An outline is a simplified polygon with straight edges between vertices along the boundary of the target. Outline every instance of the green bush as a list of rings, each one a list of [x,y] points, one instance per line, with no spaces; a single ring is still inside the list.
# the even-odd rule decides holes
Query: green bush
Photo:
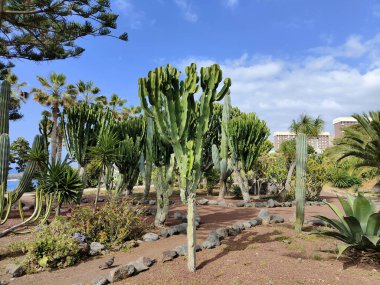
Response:
[[[348,188],[353,186],[356,185],[360,186],[362,183],[361,179],[354,175],[350,175],[349,173],[342,169],[337,168],[335,172],[331,175],[331,181],[334,187],[341,188]]]
[[[14,244],[13,248],[21,249],[26,254],[24,262],[29,272],[34,272],[38,267],[53,268],[63,268],[74,265],[86,256],[86,254],[83,250],[78,239],[74,239],[73,237],[77,230],[66,218],[61,217],[57,217],[51,224],[38,227],[36,229],[32,234],[30,240]]]
[[[232,193],[234,197],[240,199],[242,198],[242,194],[240,186],[236,184],[233,184],[232,187]]]
[[[338,197],[345,214],[345,217],[338,208],[333,204],[328,204],[338,218],[339,219],[332,219],[322,216],[315,216],[329,224],[338,231],[323,232],[322,234],[344,242],[344,244],[338,244],[338,257],[345,252],[353,253],[355,257],[364,256],[375,257],[380,258],[380,212],[376,212],[374,204],[369,200],[359,193],[356,198],[350,195],[345,199]]]
[[[106,245],[119,245],[129,240],[140,238],[147,227],[147,224],[143,218],[143,208],[136,206],[132,206],[131,203],[126,200],[111,200],[104,205],[101,209],[94,213],[92,208],[84,207],[78,207],[73,211],[71,219],[72,223],[78,230],[82,234],[90,241],[96,241]]]
[[[219,183],[220,175],[218,171],[213,168],[212,168],[204,174],[207,179],[207,186],[206,184],[207,191],[208,193],[212,193],[214,187]]]

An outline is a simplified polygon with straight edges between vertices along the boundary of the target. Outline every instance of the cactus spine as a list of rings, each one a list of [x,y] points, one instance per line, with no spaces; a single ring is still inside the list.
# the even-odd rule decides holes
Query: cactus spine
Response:
[[[224,103],[222,116],[221,137],[220,154],[218,148],[215,144],[212,147],[212,156],[215,169],[220,172],[220,181],[219,179],[220,186],[219,199],[223,199],[227,191],[227,181],[228,177],[232,174],[233,168],[232,162],[229,158],[229,153],[227,131],[227,124],[230,119],[230,115],[231,103],[230,95],[231,94],[227,93],[224,99]]]
[[[296,200],[296,218],[295,229],[297,232],[301,232],[304,221],[305,199],[305,194],[306,190],[305,185],[306,177],[307,155],[307,137],[304,133],[299,133],[296,138],[296,188],[295,192]]]
[[[195,63],[185,68],[186,77],[182,82],[180,78],[180,72],[171,66],[161,67],[149,72],[148,78],[139,78],[139,95],[141,104],[147,115],[153,118],[159,134],[163,141],[169,143],[173,148],[180,175],[180,192],[182,201],[188,203],[188,226],[187,230],[188,244],[188,269],[192,272],[196,270],[195,251],[196,234],[195,229],[195,192],[201,178],[201,165],[203,138],[209,127],[209,120],[212,113],[213,102],[221,100],[229,91],[231,83],[229,78],[225,79],[222,89],[217,93],[218,86],[222,80],[222,72],[219,66],[215,64],[209,67],[201,68],[201,77],[198,76]],[[202,93],[200,97],[198,107],[193,95],[202,87]],[[195,122],[194,131],[189,128],[191,119]],[[147,104],[149,100],[151,107]]]

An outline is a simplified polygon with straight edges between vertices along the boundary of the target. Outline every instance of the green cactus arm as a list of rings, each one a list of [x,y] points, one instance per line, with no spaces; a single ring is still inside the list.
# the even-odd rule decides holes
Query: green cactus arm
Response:
[[[220,163],[221,161],[219,152],[217,147],[214,143],[212,146],[212,156],[214,167],[216,170],[221,171],[220,167]]]
[[[4,80],[1,85],[0,94],[0,134],[9,134],[9,111],[11,92],[11,86],[9,82]]]

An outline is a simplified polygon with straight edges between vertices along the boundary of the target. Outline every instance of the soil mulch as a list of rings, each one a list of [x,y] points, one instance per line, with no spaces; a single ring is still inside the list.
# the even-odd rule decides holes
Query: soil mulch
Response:
[[[294,218],[295,207],[290,208],[274,208],[268,209],[271,214],[279,214],[285,217],[286,224],[277,225],[258,226],[244,231],[236,237],[230,237],[223,241],[221,246],[214,249],[201,251],[197,255],[197,270],[194,274],[187,271],[186,257],[180,257],[172,261],[164,263],[159,262],[161,253],[186,243],[186,235],[179,235],[149,243],[145,242],[127,252],[118,252],[92,259],[69,268],[52,271],[47,271],[14,279],[10,284],[51,284],[58,285],[80,283],[87,284],[97,277],[106,276],[111,269],[101,271],[98,267],[112,255],[115,255],[115,265],[123,265],[142,256],[155,258],[159,261],[148,271],[122,281],[115,284],[271,284],[380,284],[380,267],[367,265],[352,266],[348,260],[344,259],[336,260],[335,250],[337,241],[308,233],[296,234],[293,229],[291,222]],[[198,206],[198,211],[203,223],[197,231],[197,240],[200,245],[210,230],[248,220],[256,216],[260,210],[256,208],[246,208],[211,206]],[[332,216],[328,206],[306,206],[306,220],[317,214]],[[169,224],[179,223],[172,218],[174,212],[186,213],[186,207],[177,203],[171,207]],[[8,263],[12,262],[11,257],[0,261],[0,279],[4,280],[8,279],[3,268]],[[3,245],[20,238],[23,236],[11,236],[1,240]],[[331,201],[335,201],[334,195],[328,194],[324,197]]]

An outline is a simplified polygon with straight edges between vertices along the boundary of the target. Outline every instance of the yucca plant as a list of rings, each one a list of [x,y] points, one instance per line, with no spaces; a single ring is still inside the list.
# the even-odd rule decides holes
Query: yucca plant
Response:
[[[315,216],[318,218],[326,222],[338,231],[332,231],[322,232],[321,235],[329,236],[344,242],[344,244],[338,245],[338,258],[349,249],[352,249],[357,252],[370,253],[377,252],[379,255],[380,247],[380,212],[376,212],[373,202],[369,200],[360,193],[355,197],[348,195],[346,200],[338,196],[338,198],[345,213],[345,217],[335,204],[327,203],[327,205],[331,208],[338,218],[339,219],[331,219],[324,216]]]

